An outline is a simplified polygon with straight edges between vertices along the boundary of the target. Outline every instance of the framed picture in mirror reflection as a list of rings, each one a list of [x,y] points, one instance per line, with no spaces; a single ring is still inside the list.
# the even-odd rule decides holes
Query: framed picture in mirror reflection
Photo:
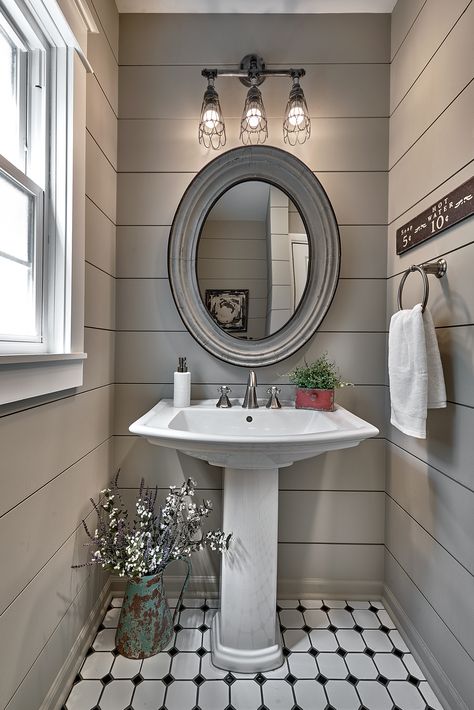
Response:
[[[249,289],[206,289],[205,294],[205,301],[206,307],[210,315],[223,330],[230,332],[247,332],[249,292]]]

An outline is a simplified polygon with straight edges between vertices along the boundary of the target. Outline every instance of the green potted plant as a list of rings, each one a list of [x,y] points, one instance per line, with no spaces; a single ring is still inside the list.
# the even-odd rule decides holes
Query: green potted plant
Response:
[[[190,478],[179,487],[172,486],[163,506],[156,506],[158,489],[146,488],[142,479],[136,503],[136,511],[132,521],[120,496],[117,484],[118,472],[109,488],[102,491],[102,497],[98,504],[91,499],[98,517],[97,529],[92,534],[83,520],[83,525],[94,549],[86,565],[96,564],[111,572],[128,578],[126,591],[116,634],[116,645],[118,652],[129,658],[140,659],[154,655],[164,648],[171,638],[176,617],[190,573],[190,556],[206,546],[222,553],[227,550],[231,536],[217,529],[203,533],[202,524],[212,511],[212,503],[208,499],[199,504],[193,502],[196,483]],[[167,565],[176,560],[187,562],[188,572],[173,617],[170,612],[163,586],[163,574]]]
[[[299,366],[289,373],[290,382],[296,384],[296,392],[295,407],[301,409],[312,409],[324,411],[334,411],[334,389],[351,384],[343,381],[336,364],[328,359],[328,355],[325,353],[311,363]]]

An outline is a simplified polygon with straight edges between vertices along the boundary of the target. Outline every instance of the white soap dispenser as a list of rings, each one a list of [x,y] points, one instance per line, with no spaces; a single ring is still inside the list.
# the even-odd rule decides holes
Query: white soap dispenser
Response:
[[[186,357],[179,357],[177,371],[174,372],[174,407],[186,407],[190,406],[191,394],[191,373],[187,370]]]

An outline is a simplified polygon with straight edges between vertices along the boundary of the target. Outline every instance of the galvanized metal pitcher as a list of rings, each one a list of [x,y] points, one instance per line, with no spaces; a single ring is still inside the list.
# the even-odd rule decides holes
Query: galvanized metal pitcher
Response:
[[[116,633],[116,648],[121,655],[133,659],[142,659],[155,655],[165,648],[172,637],[176,615],[179,611],[183,595],[190,575],[191,567],[189,560],[185,560],[188,565],[187,573],[175,611],[172,616],[167,600],[163,582],[163,572],[156,574],[128,580],[126,591]]]

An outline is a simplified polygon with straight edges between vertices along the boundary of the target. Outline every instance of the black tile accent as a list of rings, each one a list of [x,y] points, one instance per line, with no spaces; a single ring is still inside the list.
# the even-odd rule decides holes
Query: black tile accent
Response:
[[[179,611],[182,611],[186,609],[185,605],[182,602],[179,609]]]
[[[255,680],[259,685],[263,685],[266,681],[266,679],[264,675],[261,674],[263,673],[259,673],[255,676]]]
[[[297,679],[295,676],[290,673],[285,677],[285,679],[289,684],[293,685],[296,683]]]
[[[403,658],[404,654],[400,649],[396,648],[394,648],[392,652],[393,654],[399,658]]]
[[[236,680],[233,674],[229,672],[224,678],[224,680],[228,685],[232,685],[235,681]]]
[[[324,686],[328,681],[328,680],[324,675],[320,674],[318,674],[318,676],[316,678],[317,681]]]
[[[183,628],[179,623],[174,626],[174,630],[175,632],[179,632],[179,631],[183,630],[184,626]]]
[[[199,608],[204,612],[206,612],[210,610],[210,607],[205,603]]]
[[[76,683],[81,682],[82,678],[81,678],[80,674],[77,674],[75,678],[74,677],[73,685],[78,684]]]
[[[101,632],[99,631],[105,630],[106,627],[101,623],[98,628],[97,631],[97,632]]]
[[[376,614],[379,610],[378,608],[372,605],[370,605],[369,608],[369,610]]]
[[[387,678],[386,677],[382,675],[378,675],[376,679],[378,682],[385,686],[387,686],[388,682],[389,682]]]
[[[351,674],[349,674],[348,678],[347,676],[347,681],[354,686],[358,683],[358,679],[354,676]]]
[[[332,624],[331,623],[328,627],[328,630],[334,633],[336,633],[338,629]]]
[[[308,652],[308,653],[314,657],[318,656],[319,655],[319,651],[313,647],[311,647]]]
[[[202,624],[199,628],[198,626],[198,630],[204,633],[204,632],[208,631],[210,627],[205,624]]]
[[[283,647],[282,651],[283,655],[283,656],[287,657],[289,656],[291,652],[287,647]]]
[[[280,624],[280,630],[282,633],[287,630],[285,626],[284,628],[284,626]]]
[[[276,610],[277,612],[281,612],[282,610],[282,608],[278,605],[276,605]]]
[[[321,610],[324,612],[329,612],[330,610],[329,606],[328,608],[324,603],[321,607]]]
[[[368,648],[367,647],[364,651],[365,654],[372,658],[374,657],[375,653],[372,649]]]
[[[116,649],[118,648],[113,648],[115,649],[112,649],[111,653],[112,653],[114,657],[116,657],[120,655],[118,650]]]
[[[300,706],[296,705],[294,706],[293,706],[292,710],[302,710]]]
[[[162,679],[166,686],[168,686],[175,681],[172,675],[170,674],[168,674]]]
[[[113,678],[110,673],[108,673],[101,678],[102,683],[105,685],[108,685],[111,681],[112,683]]]
[[[100,707],[98,706],[94,706],[96,707],[92,708],[92,710],[100,710]]]
[[[298,611],[302,613],[303,613],[307,610],[306,609],[303,605],[300,604],[297,608],[297,612]]]
[[[201,657],[202,657],[208,653],[208,651],[203,647],[201,647],[197,649],[196,653]]]
[[[385,625],[381,625],[379,628],[379,630],[388,635],[390,633],[390,629],[386,626]]]
[[[336,651],[336,652],[339,656],[343,658],[347,655],[347,651],[339,647]]]
[[[358,633],[362,633],[363,632],[363,628],[356,624],[352,629]]]
[[[136,674],[132,679],[132,683],[136,686],[137,686],[144,681],[143,677],[140,675],[142,674]]]
[[[94,649],[91,647],[90,646],[86,653],[86,657],[88,657],[94,653],[95,653]]]
[[[270,709],[266,707],[268,706],[263,705],[261,706],[260,706],[258,710],[268,710]]]
[[[195,684],[199,686],[204,682],[205,682],[205,678],[200,674],[198,674],[193,680]]]
[[[415,686],[418,687],[418,686],[420,682],[416,677],[411,674],[409,674],[407,679],[409,683],[410,683]]]
[[[354,611],[353,607],[352,607],[348,604],[346,604],[345,609],[345,610],[349,612],[353,612]]]
[[[172,647],[166,652],[172,657],[174,657],[177,653],[178,655],[179,651],[176,647]]]
[[[307,625],[304,625],[302,628],[302,630],[306,632],[306,633],[310,633],[312,630],[312,628]]]
[[[232,705],[228,705],[225,709],[226,710],[235,710],[235,709]]]

